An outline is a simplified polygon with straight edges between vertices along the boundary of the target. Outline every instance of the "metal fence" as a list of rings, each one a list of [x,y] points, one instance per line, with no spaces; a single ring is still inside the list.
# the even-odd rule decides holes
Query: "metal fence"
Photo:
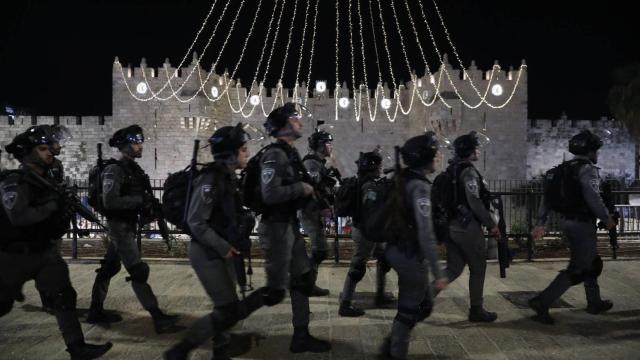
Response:
[[[488,180],[489,190],[493,193],[501,196],[504,204],[504,214],[509,238],[517,240],[519,244],[525,244],[528,260],[533,258],[535,245],[530,234],[536,222],[538,210],[543,194],[541,181],[509,180]],[[613,182],[612,185],[616,206],[620,214],[618,229],[619,235],[634,236],[640,235],[640,206],[630,204],[629,200],[635,195],[640,195],[640,188],[622,186],[619,182]],[[340,239],[351,239],[351,218],[340,218],[337,224],[333,220],[327,219],[325,229],[327,236],[334,244],[335,260],[339,260]],[[79,218],[77,222],[77,229],[72,229],[67,236],[72,239],[72,257],[77,258],[78,239],[96,237],[104,232],[99,226]],[[547,232],[550,236],[560,237],[559,217],[552,213],[546,226]],[[144,238],[162,240],[155,222],[143,227],[141,233]],[[86,180],[69,183],[74,184],[78,195],[87,206],[88,185]],[[152,179],[152,185],[155,197],[162,199],[162,187],[164,180],[158,179]],[[174,235],[189,237],[169,223],[170,232]],[[598,230],[602,236],[606,236],[606,231]],[[102,221],[107,222],[101,215],[96,214]]]

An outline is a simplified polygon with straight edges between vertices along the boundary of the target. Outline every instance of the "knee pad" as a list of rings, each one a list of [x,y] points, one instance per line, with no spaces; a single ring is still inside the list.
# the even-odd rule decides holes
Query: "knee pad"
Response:
[[[285,289],[280,289],[265,287],[262,291],[263,303],[268,306],[272,306],[276,305],[284,300],[285,294]]]
[[[417,317],[420,309],[414,308],[411,309],[398,307],[398,313],[396,314],[395,321],[402,323],[409,327],[411,330],[415,325],[417,321]]]
[[[386,273],[390,271],[391,268],[387,261],[383,258],[378,258],[376,266],[378,271],[386,274]]]
[[[54,308],[58,311],[72,311],[76,309],[77,294],[73,287],[69,286],[60,290],[53,296],[54,304]]]
[[[593,261],[589,274],[597,278],[601,275],[603,268],[603,262],[600,256],[596,256]]]
[[[126,280],[138,283],[146,283],[149,277],[150,269],[148,265],[144,262],[140,262],[132,267],[129,271],[130,276],[126,278]]]
[[[14,303],[14,300],[12,299],[10,300],[8,300],[0,301],[0,317],[4,316],[5,315],[11,311]]]
[[[98,277],[106,279],[109,279],[116,275],[121,269],[121,265],[119,261],[115,262],[106,262],[103,260],[100,261],[101,265],[102,266],[95,271],[98,275]]]
[[[312,257],[314,264],[318,265],[327,258],[327,254],[328,254],[326,250],[313,250],[312,253]]]
[[[356,283],[362,280],[366,272],[366,264],[357,264],[353,269],[348,272],[348,276]]]
[[[290,285],[292,291],[298,291],[303,294],[307,296],[311,296],[315,283],[317,276],[317,272],[312,270],[311,270],[301,275],[296,277],[292,277],[291,282],[291,287]]]

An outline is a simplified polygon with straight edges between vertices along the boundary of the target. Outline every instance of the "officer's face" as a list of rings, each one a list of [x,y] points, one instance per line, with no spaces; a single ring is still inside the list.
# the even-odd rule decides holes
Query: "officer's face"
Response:
[[[333,151],[333,146],[331,142],[327,142],[323,147],[322,151],[325,156],[331,156],[331,155]]]
[[[237,155],[237,165],[236,165],[238,169],[242,169],[246,168],[250,156],[250,152],[246,144],[239,148]]]
[[[143,150],[143,144],[138,144],[132,143],[134,144],[130,144],[131,150],[132,150],[132,154],[134,158],[139,158],[142,156]]]
[[[478,161],[479,157],[480,159],[481,151],[479,147],[477,147],[472,154],[470,158],[471,161]]]
[[[298,138],[302,136],[303,126],[300,116],[293,116],[288,118],[293,134]]]
[[[62,148],[60,144],[56,142],[55,142],[50,145],[50,149],[54,157],[60,154]]]
[[[42,145],[38,145],[33,151],[39,160],[40,159],[44,164],[49,165],[53,164],[54,158],[50,148],[49,145],[43,144]]]

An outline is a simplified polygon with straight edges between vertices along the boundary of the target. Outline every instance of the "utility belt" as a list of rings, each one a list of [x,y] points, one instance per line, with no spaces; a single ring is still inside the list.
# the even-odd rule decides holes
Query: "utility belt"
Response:
[[[39,242],[17,241],[10,241],[0,240],[0,252],[15,254],[20,254],[41,253],[47,250],[52,246],[55,239],[50,239],[52,240]]]
[[[596,220],[594,216],[586,214],[562,214],[562,218],[566,220],[576,221],[583,222],[591,224],[595,224]]]

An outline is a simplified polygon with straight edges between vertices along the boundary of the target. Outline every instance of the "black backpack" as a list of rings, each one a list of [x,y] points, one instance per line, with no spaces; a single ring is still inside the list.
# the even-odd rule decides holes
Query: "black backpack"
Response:
[[[383,177],[377,180],[366,183],[362,188],[361,211],[363,218],[361,230],[365,238],[369,241],[377,243],[387,242],[391,242],[395,240],[395,235],[389,231],[386,225],[389,214],[388,198],[390,193],[394,190],[394,180],[388,179]]]
[[[357,210],[357,205],[359,198],[359,180],[356,176],[344,179],[341,184],[337,189],[335,193],[335,201],[334,206],[335,212],[338,217],[345,217],[349,216],[351,217],[355,215]]]
[[[431,191],[432,213],[432,218],[434,226],[434,232],[439,243],[445,242],[450,239],[449,230],[449,226],[450,220],[456,216],[456,206],[460,202],[456,193],[459,188],[458,183],[459,174],[472,164],[464,162],[463,163],[450,165],[446,170],[437,175],[433,182]]]
[[[88,190],[87,202],[93,209],[99,213],[104,215],[103,210],[101,197],[102,193],[102,183],[101,178],[102,172],[108,165],[115,164],[119,164],[119,161],[114,159],[110,159],[105,161],[98,165],[94,165],[91,169],[89,173]]]
[[[277,143],[273,143],[264,147],[249,160],[246,167],[242,171],[240,175],[240,187],[242,195],[242,205],[253,211],[257,215],[264,213],[266,209],[262,196],[261,185],[261,158],[267,150],[273,147],[279,147],[286,151],[288,156],[290,155],[283,146]]]
[[[544,176],[544,182],[543,186],[545,198],[551,210],[562,214],[573,213],[585,206],[582,194],[582,189],[578,181],[578,170],[583,165],[589,163],[587,160],[579,159],[574,159],[562,163],[547,171]]]
[[[191,174],[191,165],[186,168],[177,172],[169,174],[163,185],[162,208],[165,219],[170,223],[190,235],[190,231],[187,224],[184,221],[185,212],[191,200],[188,198],[189,184],[192,175],[194,180],[202,171],[196,168],[195,173]]]

